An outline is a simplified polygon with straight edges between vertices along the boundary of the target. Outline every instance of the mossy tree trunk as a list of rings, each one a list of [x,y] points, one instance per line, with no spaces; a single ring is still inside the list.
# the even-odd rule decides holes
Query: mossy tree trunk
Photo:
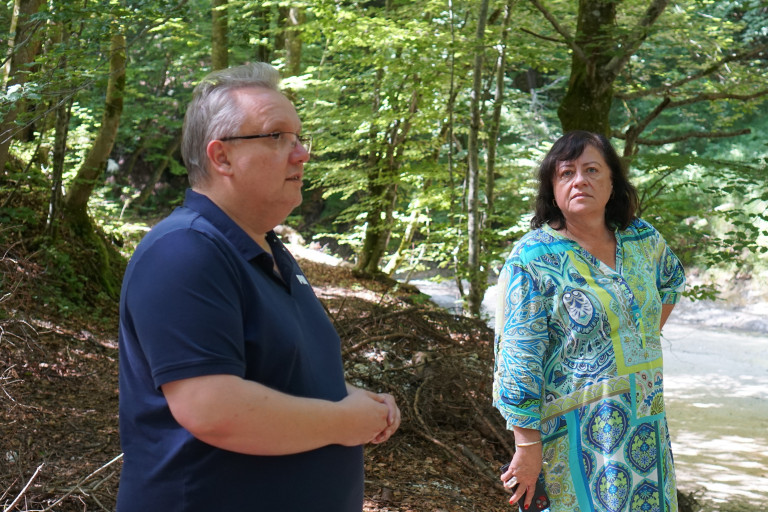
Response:
[[[110,52],[110,66],[104,111],[99,132],[67,193],[63,206],[63,220],[81,240],[87,250],[92,249],[93,262],[91,278],[98,280],[105,291],[111,296],[116,296],[119,291],[118,280],[112,275],[110,257],[112,249],[105,241],[89,216],[87,208],[89,199],[105,168],[117,134],[120,118],[122,114],[126,79],[126,42],[123,33],[116,33],[111,37]]]
[[[609,117],[614,95],[614,82],[645,40],[651,28],[668,4],[670,0],[651,0],[635,27],[625,28],[618,27],[616,7],[618,3],[614,0],[579,0],[576,32],[575,36],[569,33],[549,11],[537,0],[530,1],[538,8],[571,48],[572,58],[568,89],[558,109],[558,115],[564,132],[580,129],[587,130],[610,136],[611,130]]]
[[[419,98],[419,77],[414,75],[412,83],[413,87],[410,98],[410,102],[403,118],[391,122],[386,130],[384,149],[376,143],[372,145],[367,164],[368,199],[370,203],[366,217],[366,229],[362,248],[359,253],[355,270],[364,274],[372,275],[381,274],[380,262],[383,257],[393,229],[395,207],[398,197],[398,189],[402,152],[412,125],[412,121],[418,110]],[[381,105],[379,95],[374,93],[374,112],[378,112]],[[371,123],[371,140],[376,140],[376,123]],[[384,71],[380,69],[377,73],[377,82],[383,80]]]
[[[13,10],[10,31],[8,54],[3,70],[2,92],[7,92],[10,87],[21,87],[26,83],[29,72],[29,66],[35,59],[40,47],[40,39],[39,34],[43,32],[44,24],[33,16],[46,4],[41,0],[15,0]],[[5,115],[0,115],[0,172],[4,168],[9,156],[10,143],[20,130],[16,123],[19,112],[23,110],[25,102],[21,99],[14,101]]]
[[[213,0],[212,5],[212,46],[211,50],[212,60],[212,68],[216,70],[228,68],[228,0]]]

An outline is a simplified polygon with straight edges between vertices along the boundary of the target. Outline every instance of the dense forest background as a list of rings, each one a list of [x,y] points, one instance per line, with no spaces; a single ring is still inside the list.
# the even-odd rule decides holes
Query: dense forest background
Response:
[[[470,312],[477,314],[488,282],[512,242],[526,230],[531,207],[534,168],[553,140],[570,129],[587,129],[609,135],[620,150],[641,193],[640,215],[657,225],[689,268],[737,267],[742,274],[766,266],[768,185],[768,4],[763,0],[505,0],[400,0],[284,2],[233,0],[78,0],[10,0],[0,5],[0,23],[5,27],[0,124],[0,243],[8,255],[21,249],[60,277],[51,304],[65,309],[96,297],[116,299],[124,260],[147,226],[180,202],[187,181],[178,150],[183,113],[193,87],[209,70],[256,60],[271,62],[281,69],[287,94],[295,101],[307,133],[314,135],[313,160],[306,168],[305,201],[288,221],[307,241],[347,258],[365,275],[432,270],[456,276]],[[695,296],[713,296],[714,288],[704,285],[688,291]]]
[[[7,0],[0,3],[2,82],[0,86],[0,421],[0,501],[7,510],[109,510],[115,499],[120,452],[117,428],[117,303],[124,265],[143,234],[182,201],[187,182],[179,151],[182,120],[193,87],[209,71],[250,61],[268,61],[281,69],[284,87],[314,141],[312,159],[305,168],[304,201],[286,222],[311,247],[345,258],[353,269],[301,263],[341,334],[348,376],[362,385],[395,393],[405,418],[396,440],[366,452],[366,512],[398,510],[509,510],[495,472],[510,452],[509,439],[488,401],[492,333],[478,316],[483,296],[513,242],[528,229],[537,163],[562,132],[585,128],[611,137],[641,194],[640,214],[661,231],[689,270],[691,298],[712,298],[725,290],[717,282],[753,279],[768,286],[768,0],[345,0],[290,1],[208,0]],[[455,279],[470,315],[456,316],[429,306],[414,288],[394,283],[424,274]],[[681,495],[682,512],[698,511],[693,494]]]

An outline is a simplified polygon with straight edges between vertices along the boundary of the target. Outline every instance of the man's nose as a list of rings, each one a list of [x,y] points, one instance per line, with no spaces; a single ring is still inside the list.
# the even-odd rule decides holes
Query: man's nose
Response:
[[[307,163],[310,159],[310,153],[304,145],[298,142],[293,149],[291,154],[291,158],[294,162],[298,162]]]

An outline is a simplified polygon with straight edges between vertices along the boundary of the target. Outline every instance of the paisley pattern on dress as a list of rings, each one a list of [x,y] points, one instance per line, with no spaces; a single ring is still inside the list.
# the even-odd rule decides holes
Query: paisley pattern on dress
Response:
[[[493,401],[509,427],[538,428],[542,431],[545,484],[551,499],[550,512],[594,511],[599,512],[677,512],[677,503],[674,467],[664,408],[662,358],[659,328],[662,304],[676,304],[686,283],[682,266],[655,228],[636,218],[627,229],[614,231],[617,239],[616,269],[609,267],[569,240],[547,226],[529,233],[516,243],[500,275],[496,326]]]
[[[592,412],[589,418],[584,425],[584,431],[583,436],[590,446],[602,454],[613,454],[623,441],[629,428],[629,412],[618,403],[606,401],[599,404]]]

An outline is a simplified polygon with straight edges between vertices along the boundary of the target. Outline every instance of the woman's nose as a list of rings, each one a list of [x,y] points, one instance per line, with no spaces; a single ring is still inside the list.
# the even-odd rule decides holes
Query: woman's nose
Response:
[[[588,182],[588,178],[586,172],[586,171],[581,170],[577,170],[575,171],[574,180],[574,184],[584,184]]]

